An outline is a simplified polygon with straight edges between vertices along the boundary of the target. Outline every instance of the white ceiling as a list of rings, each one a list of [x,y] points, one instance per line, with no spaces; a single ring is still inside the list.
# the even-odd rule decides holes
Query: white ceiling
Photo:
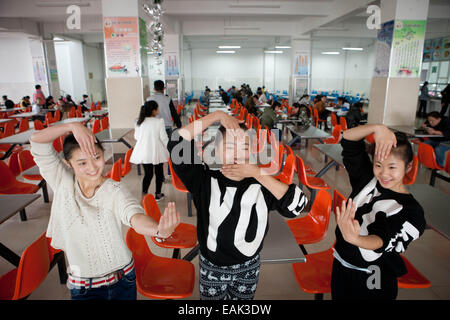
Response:
[[[227,42],[223,37],[247,37],[247,40],[239,40],[243,46],[256,47],[267,47],[281,40],[286,41],[292,38],[305,37],[319,38],[328,37],[357,38],[376,38],[376,30],[369,30],[364,26],[367,16],[366,9],[369,4],[378,4],[380,1],[366,0],[164,0],[163,5],[165,12],[163,21],[166,33],[181,33],[185,35],[186,44],[190,46],[206,47]],[[102,42],[102,15],[101,0],[0,0],[0,28],[46,36],[53,34],[78,37],[88,42]],[[450,0],[430,0],[427,31],[427,37],[450,34]],[[65,10],[67,5],[77,2],[87,6],[81,6],[81,30],[75,31],[67,30],[65,23],[67,16]],[[47,3],[60,5],[56,7],[41,7]]]

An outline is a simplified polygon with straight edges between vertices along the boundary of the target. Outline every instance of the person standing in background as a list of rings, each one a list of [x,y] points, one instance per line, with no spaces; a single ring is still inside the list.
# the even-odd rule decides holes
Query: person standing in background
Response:
[[[41,98],[43,102],[44,101],[46,100],[45,96],[42,91],[41,88],[41,87],[39,84],[35,86],[35,91],[33,95],[33,103],[36,104],[37,102],[37,98]]]
[[[429,82],[425,81],[420,91],[419,101],[419,105],[418,116],[424,118],[426,117],[427,111],[427,104],[430,98],[430,96],[428,92],[428,83]]]

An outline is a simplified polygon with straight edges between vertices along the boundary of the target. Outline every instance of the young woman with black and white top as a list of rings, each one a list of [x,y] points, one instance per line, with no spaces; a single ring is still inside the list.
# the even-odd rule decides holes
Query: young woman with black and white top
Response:
[[[174,132],[168,146],[174,170],[192,195],[197,211],[197,231],[200,250],[199,286],[201,299],[253,299],[259,277],[260,263],[259,256],[268,227],[268,215],[270,210],[276,210],[285,217],[293,218],[298,216],[308,202],[305,195],[295,184],[287,185],[266,174],[253,164],[249,163],[249,136],[246,132],[247,128],[235,118],[218,110]],[[212,170],[198,158],[194,140],[195,128],[201,128],[200,133],[217,121],[221,124],[214,143],[217,156],[223,163],[221,171]]]
[[[336,238],[331,285],[332,299],[395,299],[398,291],[397,278],[406,273],[406,268],[400,254],[404,252],[410,243],[418,238],[423,234],[426,224],[422,207],[407,190],[403,184],[403,178],[412,166],[413,154],[411,145],[404,134],[391,132],[385,125],[366,125],[353,128],[344,132],[342,141],[344,166],[348,172],[352,190],[347,204],[343,203],[336,213],[337,219]],[[374,133],[375,145],[372,163],[366,150],[364,138]]]

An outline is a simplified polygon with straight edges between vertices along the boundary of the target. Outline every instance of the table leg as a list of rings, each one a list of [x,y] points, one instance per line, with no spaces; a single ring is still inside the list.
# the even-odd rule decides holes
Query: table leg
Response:
[[[337,163],[333,160],[328,163],[327,164],[324,168],[319,171],[319,173],[317,173],[315,177],[320,177],[326,173],[332,166],[337,165]]]
[[[20,256],[19,256],[1,243],[0,244],[0,256],[15,266],[18,267],[20,262]]]
[[[199,253],[199,244],[197,244],[193,249],[182,258],[183,260],[192,261]]]
[[[297,142],[298,140],[298,143],[301,143],[301,139],[300,136],[296,136],[294,137],[289,141],[287,145],[290,146],[291,146]]]
[[[172,257],[174,259],[180,259],[180,249],[176,248],[177,249],[174,249]]]
[[[68,276],[67,273],[67,269],[65,260],[65,256],[63,251],[56,253],[52,262],[50,266],[50,271],[54,266],[56,263],[58,266],[58,271],[60,280],[60,284],[66,284]]]
[[[43,195],[44,201],[45,203],[49,203],[49,199],[47,187],[46,182],[45,180],[41,180],[39,184],[37,185],[41,188],[42,188]]]
[[[25,209],[22,209],[19,214],[20,214],[20,217],[21,221],[27,221],[27,217],[26,214]]]

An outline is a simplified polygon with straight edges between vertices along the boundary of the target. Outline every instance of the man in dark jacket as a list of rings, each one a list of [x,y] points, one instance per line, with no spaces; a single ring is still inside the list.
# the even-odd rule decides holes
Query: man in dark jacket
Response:
[[[1,98],[3,98],[3,102],[6,109],[10,109],[14,108],[14,104],[15,105],[13,101],[9,99],[8,99],[6,95],[5,95]]]

